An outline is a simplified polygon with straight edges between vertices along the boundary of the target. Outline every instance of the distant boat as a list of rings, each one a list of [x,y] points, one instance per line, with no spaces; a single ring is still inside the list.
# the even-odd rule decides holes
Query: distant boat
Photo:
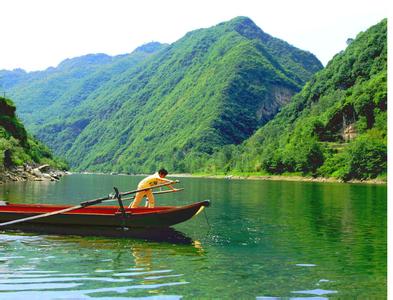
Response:
[[[164,229],[177,224],[187,221],[210,205],[210,201],[206,200],[188,205],[180,206],[160,206],[153,208],[137,207],[139,208],[125,208],[123,213],[118,206],[93,206],[85,207],[66,212],[26,221],[19,224],[14,224],[0,228],[9,229],[28,228],[33,229],[35,225],[42,230],[44,228],[56,227],[61,228],[64,233],[67,233],[67,228],[72,228],[72,234],[78,234],[78,228],[82,231],[88,230],[92,231],[96,228],[110,230],[122,228],[126,231],[131,231],[135,229],[153,230],[158,229]],[[56,212],[70,208],[73,206],[44,204],[13,204],[3,203],[0,207],[0,223]]]

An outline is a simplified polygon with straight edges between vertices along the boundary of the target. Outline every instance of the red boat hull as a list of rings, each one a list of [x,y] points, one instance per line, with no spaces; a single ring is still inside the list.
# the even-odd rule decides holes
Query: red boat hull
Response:
[[[207,200],[184,206],[164,206],[153,208],[125,208],[126,213],[125,218],[120,211],[118,206],[92,206],[79,209],[64,213],[36,219],[25,222],[32,224],[66,226],[101,227],[114,228],[118,227],[139,228],[166,228],[171,226],[188,220],[201,211],[205,207],[209,206],[210,201]],[[62,205],[32,204],[8,204],[0,207],[0,223],[61,210],[70,207]],[[10,228],[19,227],[11,225]]]

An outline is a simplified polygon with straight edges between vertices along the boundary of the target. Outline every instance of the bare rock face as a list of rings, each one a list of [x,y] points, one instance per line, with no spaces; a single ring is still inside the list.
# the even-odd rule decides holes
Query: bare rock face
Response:
[[[270,86],[270,92],[266,94],[266,97],[260,102],[259,107],[256,112],[256,116],[259,123],[262,125],[266,123],[270,120],[280,111],[281,107],[290,102],[295,92],[294,90],[283,86]]]
[[[40,170],[40,172],[47,173],[49,172],[51,168],[50,165],[46,164],[42,165],[36,168]]]
[[[357,133],[356,128],[354,124],[350,124],[343,128],[342,133],[341,135],[344,141],[348,142],[354,139],[357,135]]]

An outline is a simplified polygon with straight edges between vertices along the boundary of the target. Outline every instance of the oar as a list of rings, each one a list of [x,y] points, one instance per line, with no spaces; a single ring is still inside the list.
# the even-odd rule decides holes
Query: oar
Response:
[[[181,189],[171,190],[167,190],[155,192],[152,193],[156,195],[161,194],[176,192],[179,192],[184,190],[184,188],[179,188]]]
[[[111,199],[111,198],[115,196],[109,195],[109,196],[82,202],[78,205],[60,210],[43,214],[28,217],[14,220],[2,223],[0,223],[0,227],[2,227],[15,224],[20,223],[27,221],[38,219],[55,215],[83,208],[103,202],[105,200]],[[127,195],[143,191],[160,187],[169,185],[180,182],[178,181],[171,181],[171,182],[160,184],[150,187],[137,190],[129,191],[130,192],[119,193],[119,195],[124,196],[122,195]]]
[[[179,192],[184,190],[184,188],[180,188],[180,189],[173,190],[169,190],[154,192],[152,193],[155,195],[170,193],[175,192]],[[126,198],[122,198],[122,201],[131,200],[135,198],[135,196],[131,196],[133,197]],[[105,202],[117,201],[113,199],[109,199],[109,200],[102,201]]]
[[[133,194],[139,192],[157,188],[170,185],[177,183],[179,183],[179,180],[174,180],[176,181],[172,181],[165,183],[164,183],[149,187],[137,190],[135,190],[127,192],[120,193],[119,192],[120,196],[125,196],[131,194]]]

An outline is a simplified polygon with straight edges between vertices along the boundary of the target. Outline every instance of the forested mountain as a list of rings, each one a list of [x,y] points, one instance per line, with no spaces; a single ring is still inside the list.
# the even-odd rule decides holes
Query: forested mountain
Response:
[[[66,168],[66,165],[61,161],[54,159],[48,148],[46,147],[36,140],[28,135],[22,123],[18,119],[15,114],[16,107],[11,100],[0,96],[0,182],[2,179],[4,170],[12,168],[16,166],[20,166],[25,163],[32,165],[37,164],[48,164],[56,168]]]
[[[207,161],[202,169],[209,172],[232,172],[236,171],[247,172],[267,172],[273,174],[291,173],[296,172],[315,176],[334,177],[345,180],[374,178],[379,175],[386,176],[387,164],[387,19],[361,33],[348,45],[346,50],[336,55],[323,70],[317,73],[293,99],[275,118],[260,129],[240,147],[227,147],[216,153]]]
[[[0,83],[18,104],[18,112],[35,134],[58,154],[66,158],[74,168],[82,170],[132,172],[150,172],[164,165],[172,171],[188,171],[199,170],[204,164],[204,159],[225,145],[241,143],[276,114],[322,65],[314,55],[296,48],[265,33],[248,18],[239,17],[210,28],[192,31],[171,45],[150,45],[123,57],[112,58],[104,55],[94,55],[66,61],[55,68],[40,72],[29,73],[0,71]]]
[[[105,54],[92,54],[80,57],[65,60],[55,68],[51,67],[44,71],[30,72],[28,73],[21,69],[17,69],[12,71],[0,70],[0,89],[7,92],[15,102],[18,108],[18,113],[33,131],[42,124],[47,124],[58,118],[64,120],[70,117],[74,109],[81,104],[98,89],[104,84],[111,80],[116,75],[120,75],[132,69],[134,66],[165,46],[156,42],[144,45],[136,49],[131,54],[112,57]]]

